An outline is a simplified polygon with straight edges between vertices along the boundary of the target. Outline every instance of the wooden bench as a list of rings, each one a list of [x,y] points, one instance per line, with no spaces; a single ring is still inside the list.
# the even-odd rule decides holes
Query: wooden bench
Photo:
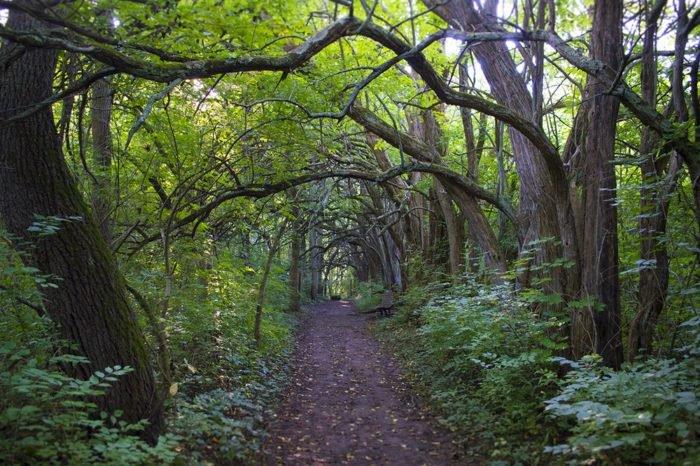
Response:
[[[389,316],[393,307],[394,303],[393,296],[393,292],[391,289],[387,289],[383,293],[380,306],[377,308],[380,313],[380,316]]]

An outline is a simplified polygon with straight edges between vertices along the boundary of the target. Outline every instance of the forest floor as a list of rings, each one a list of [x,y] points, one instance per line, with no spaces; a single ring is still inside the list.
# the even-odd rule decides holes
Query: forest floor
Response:
[[[353,304],[346,301],[333,301],[311,306],[299,329],[290,382],[275,416],[271,421],[269,438],[265,446],[265,465],[438,465],[469,464],[469,461],[455,459],[455,449],[449,434],[437,425],[428,410],[417,401],[409,386],[402,380],[399,366],[370,334],[367,327],[371,317],[358,313]]]

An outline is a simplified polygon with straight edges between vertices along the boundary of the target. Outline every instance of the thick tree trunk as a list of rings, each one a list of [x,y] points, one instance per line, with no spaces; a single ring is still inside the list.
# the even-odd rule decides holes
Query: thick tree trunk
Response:
[[[552,271],[551,280],[547,286],[549,292],[563,294],[570,298],[578,293],[579,277],[578,273],[579,255],[576,241],[572,211],[570,206],[563,166],[549,167],[536,147],[518,132],[510,127],[509,132],[518,174],[521,182],[520,209],[520,225],[526,233],[521,236],[533,239],[557,238],[541,245],[537,255],[538,263],[552,262],[563,257],[575,265],[568,269],[561,267]],[[497,101],[528,118],[532,117],[533,102],[524,80],[519,73],[506,44],[502,42],[482,42],[473,44],[470,49],[475,55]],[[426,6],[430,7],[451,26],[470,32],[483,32],[500,28],[490,18],[491,12],[478,11],[479,5],[471,0],[444,2],[437,0],[423,0]],[[487,2],[487,6],[494,7],[497,2]]]
[[[595,351],[601,355],[605,364],[615,368],[619,367],[623,360],[620,315],[620,292],[618,270],[618,248],[616,194],[616,180],[613,162],[619,98],[607,95],[608,86],[599,80],[592,78],[587,87],[592,104],[588,117],[588,126],[584,180],[585,202],[584,241],[582,247],[582,274],[583,296],[593,301],[590,308],[595,325]],[[605,63],[614,70],[618,69],[621,61],[622,21],[622,2],[618,0],[597,0],[595,4],[591,40],[593,57]]]
[[[467,228],[473,241],[478,245],[489,273],[494,275],[495,281],[503,281],[502,275],[506,270],[506,263],[495,235],[483,212],[474,198],[457,189],[453,189],[450,185],[446,185],[447,189],[459,207],[463,216],[467,219]]]
[[[7,229],[19,240],[17,244],[26,252],[27,261],[47,274],[57,278],[58,288],[44,290],[45,309],[67,338],[76,343],[78,351],[89,359],[90,363],[76,367],[77,376],[88,378],[94,370],[116,365],[133,367],[133,372],[121,378],[98,402],[109,411],[122,410],[126,419],[130,421],[146,418],[151,422],[145,436],[153,441],[162,427],[162,407],[157,392],[143,337],[127,298],[125,284],[111,253],[66,167],[51,111],[47,107],[27,118],[0,128],[0,214]],[[27,49],[0,72],[0,118],[10,117],[16,109],[27,108],[51,96],[53,75],[57,51]],[[35,215],[80,218],[60,223],[59,232],[41,237],[31,236],[27,229],[35,219]],[[12,10],[7,25],[16,30],[27,30],[43,26],[27,16]],[[3,46],[0,54],[12,54],[17,48],[12,44]]]
[[[449,250],[448,254],[450,275],[454,278],[458,277],[462,274],[463,254],[463,224],[460,224],[459,217],[452,206],[452,202],[447,192],[442,184],[436,178],[435,183],[436,194],[439,206],[445,219]]]
[[[392,236],[388,231],[385,230],[381,238],[386,250],[388,271],[389,279],[388,286],[402,291],[406,289],[403,282],[403,277],[400,251]]]

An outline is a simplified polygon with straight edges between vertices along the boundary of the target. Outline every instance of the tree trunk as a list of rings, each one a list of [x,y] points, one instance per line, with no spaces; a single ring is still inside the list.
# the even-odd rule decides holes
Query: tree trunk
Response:
[[[501,274],[505,272],[506,266],[504,258],[492,229],[477,201],[474,197],[465,193],[446,179],[443,183],[438,175],[436,187],[437,200],[445,221],[450,249],[450,265],[460,271],[462,267],[463,247],[463,226],[454,213],[450,202],[446,199],[440,200],[440,187],[444,188],[460,209],[461,213],[467,220],[468,229],[472,239],[479,247],[484,256],[486,265],[499,281]],[[416,135],[421,137],[428,146],[437,148],[440,155],[429,161],[442,165],[442,156],[445,152],[442,142],[443,137],[441,129],[431,110],[423,113],[422,125],[416,125]],[[477,172],[477,161],[472,161],[469,176],[475,179]],[[478,150],[475,146],[471,159],[478,159]],[[464,128],[467,133],[470,129]]]
[[[495,281],[499,282],[503,280],[502,276],[507,270],[505,259],[501,251],[496,237],[485,215],[474,198],[457,189],[453,189],[448,185],[446,185],[449,192],[459,207],[463,215],[467,220],[467,227],[473,240],[478,246],[484,257],[484,262],[490,273],[494,275]]]
[[[430,208],[428,218],[426,246],[423,253],[424,257],[424,262],[431,265],[431,269],[437,265],[443,264],[447,257],[444,250],[440,247],[440,240],[443,236],[444,219],[438,204],[434,187],[429,190],[427,203]]]
[[[300,312],[301,290],[301,276],[300,269],[301,243],[300,233],[297,231],[298,225],[292,233],[290,251],[289,289],[290,297],[289,312]]]
[[[658,134],[645,127],[642,133],[639,151],[643,161],[640,167],[642,174],[642,187],[640,191],[640,216],[639,220],[640,244],[640,259],[644,262],[640,271],[638,296],[639,302],[637,312],[630,324],[628,340],[628,360],[632,361],[640,354],[649,355],[653,349],[653,335],[657,320],[663,309],[668,289],[669,275],[669,259],[667,249],[662,239],[665,235],[670,198],[669,194],[675,183],[676,173],[679,167],[677,158],[673,158],[664,184],[663,169],[661,161],[654,156],[658,145]],[[666,2],[662,0],[647,12],[647,28],[645,32],[641,75],[642,97],[653,106],[656,102],[657,65],[655,46],[658,18]],[[682,45],[680,58],[676,58],[676,63],[682,63],[684,47]],[[674,98],[674,107],[678,109],[679,105],[678,99]],[[684,27],[684,20],[679,18],[679,27]],[[679,33],[676,45],[682,39]],[[679,117],[683,116],[682,105]],[[677,85],[678,81],[674,79],[673,84]],[[683,11],[678,12],[683,17]]]
[[[618,248],[616,194],[616,180],[613,162],[619,98],[607,95],[608,85],[593,77],[588,85],[588,97],[592,103],[588,118],[588,128],[584,179],[585,203],[584,240],[582,246],[582,272],[583,296],[594,302],[589,304],[595,326],[595,351],[601,355],[605,364],[618,369],[623,359],[620,318],[620,292],[618,270]],[[618,0],[597,0],[595,4],[591,40],[593,57],[605,63],[615,71],[620,67],[622,36],[621,26],[622,14],[622,2]]]
[[[310,296],[313,301],[317,300],[322,296],[321,285],[322,253],[321,237],[318,225],[312,225],[309,232],[310,265],[310,275],[311,281]]]
[[[99,80],[93,84],[91,99],[91,125],[93,158],[96,168],[92,197],[93,211],[100,230],[109,245],[112,241],[112,231],[110,218],[113,194],[110,173],[113,152],[110,125],[112,109],[112,87],[109,78]],[[108,25],[107,29],[110,30],[111,14],[107,11],[97,11],[97,18]]]
[[[398,246],[389,231],[383,231],[382,239],[386,249],[388,268],[389,266],[389,286],[401,291],[405,290],[405,285],[403,281],[403,276],[401,262],[401,253]]]
[[[285,221],[281,226],[272,241],[266,261],[258,290],[258,295],[257,299],[255,317],[253,333],[256,347],[259,347],[261,342],[261,327],[263,311],[266,295],[266,289],[273,261],[287,225]]]
[[[400,211],[395,222],[390,218],[388,227],[397,248],[399,257],[404,260],[399,260],[399,265],[401,273],[401,289],[404,290],[408,287],[408,273],[406,259],[409,255],[409,251],[413,251],[418,249],[415,245],[411,246],[412,239],[411,202],[410,198],[415,196],[415,193],[408,193],[409,199],[406,204],[403,197],[409,188],[408,183],[401,177],[397,177],[388,182],[380,184],[395,209]],[[383,150],[378,150],[375,146],[378,137],[371,132],[367,132],[366,137],[367,143],[371,150],[379,167],[383,170],[391,169],[392,165],[385,151]],[[372,202],[376,204],[374,197]]]
[[[463,242],[463,225],[459,221],[459,217],[453,209],[452,202],[447,192],[441,183],[436,178],[435,186],[438,203],[446,223],[446,229],[448,240],[449,249],[448,253],[449,265],[449,273],[453,278],[457,278],[462,274]]]
[[[24,119],[0,128],[0,213],[6,227],[18,240],[17,245],[26,252],[27,262],[57,279],[58,288],[47,288],[44,293],[45,308],[64,334],[90,362],[75,369],[77,377],[87,378],[96,370],[116,365],[133,367],[133,372],[123,377],[96,402],[109,411],[122,410],[128,422],[146,418],[150,421],[144,437],[154,441],[162,427],[162,405],[158,396],[143,336],[128,302],[125,284],[110,250],[65,165],[51,109],[45,108]],[[18,108],[28,108],[52,95],[52,80],[58,53],[54,50],[26,49],[20,56],[8,63],[0,75],[0,118],[7,118]],[[60,231],[39,238],[27,232],[36,215],[80,218],[60,223]],[[12,9],[7,26],[17,30],[29,30],[43,27],[40,23]],[[0,51],[0,55],[13,53],[17,46],[8,44]]]
[[[563,165],[552,167],[548,166],[536,147],[516,130],[510,128],[509,132],[517,171],[521,181],[520,210],[520,226],[525,233],[524,238],[537,239],[556,238],[562,244],[552,241],[543,243],[537,253],[538,263],[548,263],[564,257],[574,264],[570,269],[560,267],[552,271],[551,279],[547,286],[549,292],[562,294],[569,298],[577,294],[579,286],[578,268],[579,256]],[[532,117],[533,102],[524,80],[518,71],[505,42],[481,42],[470,45],[470,49],[475,55],[496,100],[528,118]],[[478,11],[479,4],[471,0],[444,2],[437,0],[422,0],[452,27],[471,32],[483,32],[500,28],[491,18],[493,11]],[[497,2],[486,2],[487,7],[494,7]]]

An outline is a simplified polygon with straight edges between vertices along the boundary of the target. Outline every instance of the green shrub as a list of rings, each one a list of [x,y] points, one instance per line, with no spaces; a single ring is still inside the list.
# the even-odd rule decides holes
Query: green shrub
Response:
[[[212,461],[216,464],[251,464],[260,453],[264,433],[264,416],[282,387],[287,373],[287,355],[285,351],[276,356],[256,359],[253,354],[245,355],[228,354],[225,361],[228,380],[219,380],[218,385],[229,388],[202,389],[213,386],[212,380],[195,372],[186,378],[183,383],[184,390],[174,399],[176,408],[172,418],[172,431],[184,438],[188,439],[182,452],[191,463],[198,464],[203,461]]]
[[[87,362],[84,358],[71,355],[72,348],[65,342],[56,338],[57,332],[50,319],[40,317],[35,308],[40,306],[42,288],[58,286],[53,278],[40,274],[37,269],[22,265],[20,254],[12,249],[6,235],[0,229],[0,464],[38,464],[99,465],[168,464],[174,461],[176,440],[173,436],[164,436],[156,446],[148,445],[137,436],[145,426],[143,422],[131,424],[120,419],[120,412],[109,414],[100,411],[95,402],[97,398],[101,397],[119,377],[129,372],[130,368],[116,366],[97,371],[86,381],[66,375],[66,368]],[[55,229],[55,222],[44,221],[35,223],[29,230],[50,235]]]
[[[574,368],[562,380],[560,394],[548,400],[546,409],[552,416],[565,422],[564,426],[570,429],[571,434],[565,443],[546,447],[545,451],[561,458],[582,462],[598,460],[608,464],[700,464],[700,446],[698,442],[700,431],[700,405],[698,401],[698,381],[700,377],[700,346],[696,346],[678,359],[651,359],[626,365],[618,372],[600,365],[598,356],[589,356],[578,362],[562,361]]]
[[[119,377],[129,372],[130,368],[117,366],[98,371],[85,381],[65,375],[58,367],[87,363],[84,358],[65,354],[42,359],[35,357],[29,349],[17,347],[13,342],[5,342],[0,347],[0,435],[0,464],[137,465],[168,464],[174,461],[176,438],[164,435],[156,446],[150,446],[136,436],[145,426],[145,421],[131,424],[121,420],[119,412],[108,414],[100,411],[92,400],[103,395]]]
[[[213,265],[206,269],[198,268],[199,255],[180,249],[175,255],[183,265],[177,271],[166,317],[163,321],[172,357],[174,395],[167,403],[169,431],[181,437],[180,456],[187,464],[249,464],[258,455],[265,432],[262,424],[263,409],[279,390],[286,373],[287,354],[291,346],[294,318],[283,311],[287,308],[286,270],[276,265],[271,271],[262,325],[262,344],[257,347],[253,338],[253,324],[261,268],[248,265],[229,250],[220,251]],[[159,267],[148,263],[135,268],[130,278],[153,304],[161,299]],[[267,257],[262,254],[257,258],[263,260]]]
[[[421,290],[414,290],[402,299],[407,303],[392,322],[385,324],[392,333],[398,351],[404,355],[408,368],[416,373],[421,381],[427,383],[429,393],[445,414],[444,421],[449,427],[464,435],[466,444],[470,435],[476,434],[488,449],[485,453],[492,458],[535,463],[549,435],[553,435],[554,425],[545,417],[543,401],[554,394],[556,387],[556,366],[551,359],[563,345],[553,336],[559,333],[561,322],[535,315],[530,304],[516,294],[510,285],[486,285],[470,282],[459,286],[433,285]]]
[[[357,285],[357,289],[355,295],[354,302],[359,311],[365,311],[379,306],[381,299],[381,294],[384,289],[384,285],[377,282],[361,282]]]

